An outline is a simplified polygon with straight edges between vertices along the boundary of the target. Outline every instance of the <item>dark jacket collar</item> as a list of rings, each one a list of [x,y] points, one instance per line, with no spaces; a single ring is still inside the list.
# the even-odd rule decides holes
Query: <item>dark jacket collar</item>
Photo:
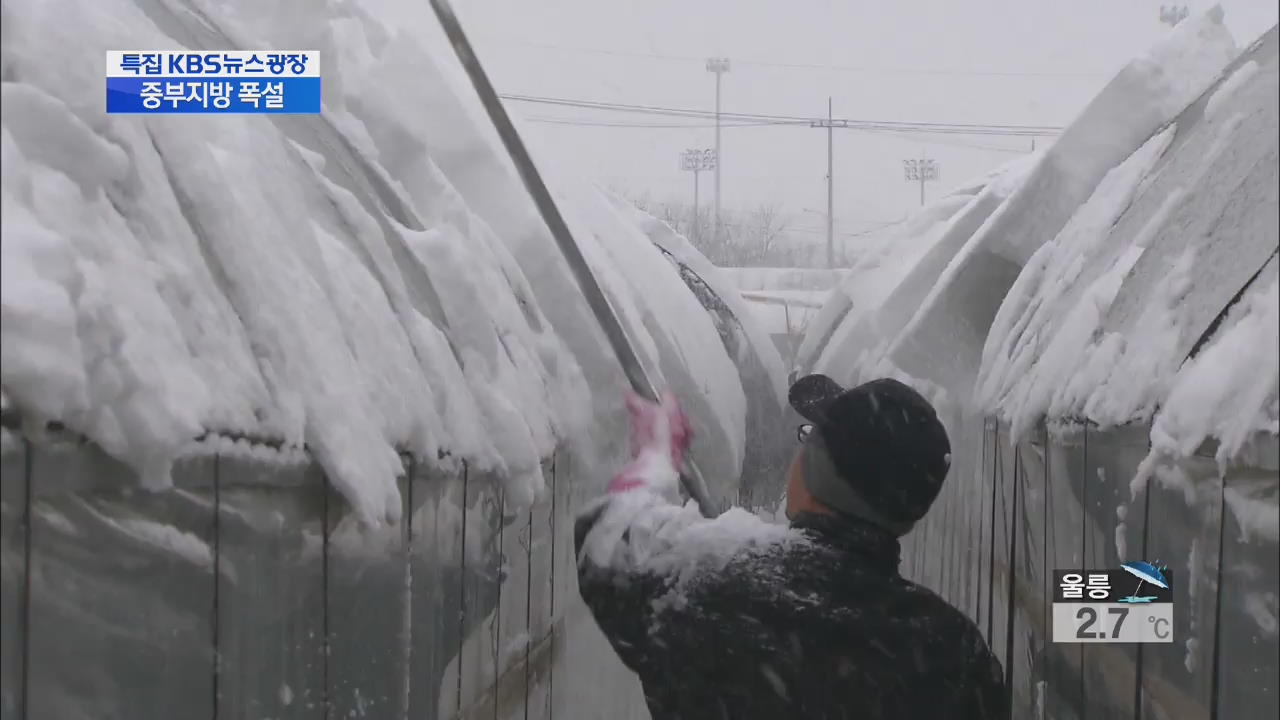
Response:
[[[813,513],[799,513],[791,522],[791,527],[809,531],[821,541],[856,557],[856,561],[872,569],[897,576],[900,558],[900,545],[898,539],[886,531],[864,520],[844,515],[828,515]]]

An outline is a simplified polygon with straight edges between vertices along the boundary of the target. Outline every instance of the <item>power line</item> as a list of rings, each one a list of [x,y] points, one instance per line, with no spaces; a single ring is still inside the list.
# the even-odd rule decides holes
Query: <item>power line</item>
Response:
[[[843,129],[876,130],[891,132],[914,132],[930,134],[953,134],[1007,136],[1046,136],[1058,134],[1063,128],[1055,126],[918,122],[848,119],[832,119],[836,126]],[[609,102],[516,94],[500,94],[504,100],[612,112],[619,112],[714,120],[715,113],[689,108]],[[818,119],[804,116],[751,113],[726,113],[720,113],[727,122],[766,122],[774,124],[808,125]]]
[[[593,127],[635,129],[711,129],[715,127],[713,123],[658,123],[597,121],[585,119],[541,116],[524,117],[527,122],[562,125],[576,127]],[[1024,154],[1026,149],[960,142],[920,136],[923,134],[907,130],[890,132],[889,131],[855,127],[839,129],[851,129],[891,137],[899,140],[922,142],[933,145],[1015,154]],[[759,121],[755,122],[722,123],[722,128],[802,127],[800,123],[788,121]]]
[[[975,144],[929,138],[919,138],[916,133],[916,141],[936,145],[1016,154],[1025,154],[1026,150],[1019,148],[1013,148],[989,145]],[[907,131],[895,133],[866,129],[865,132],[888,136],[901,141],[911,141],[910,137],[905,138],[901,135],[914,135]]]
[[[949,69],[831,65],[761,60],[739,60],[735,58],[734,62],[742,65],[788,69],[821,70],[862,73],[962,77],[1014,77],[1037,78],[1104,78],[1108,73],[1098,72],[1045,72]],[[543,49],[621,57],[655,59],[667,61],[703,63],[705,59],[700,57],[582,47],[572,47],[507,38],[503,38],[502,42]]]
[[[525,121],[540,123],[592,127],[631,128],[660,129],[712,129],[716,126],[712,123],[637,123],[596,121],[572,118],[562,118],[539,116],[525,117]],[[792,125],[799,125],[791,122],[759,121],[757,122],[722,123],[721,127],[772,127]]]
[[[621,103],[514,94],[499,94],[504,100],[598,110],[660,115],[714,120],[715,116],[713,111],[662,106]],[[797,123],[808,123],[810,119],[803,117],[737,113],[721,113],[736,120],[762,120]]]

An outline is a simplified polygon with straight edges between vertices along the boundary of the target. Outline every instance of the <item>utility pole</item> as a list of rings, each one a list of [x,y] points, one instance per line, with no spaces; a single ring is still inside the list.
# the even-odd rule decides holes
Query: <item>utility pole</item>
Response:
[[[682,170],[692,172],[694,181],[693,186],[693,202],[690,240],[695,239],[700,236],[699,205],[699,188],[698,175],[702,170],[714,169],[717,165],[715,151],[711,149],[701,150],[694,148],[683,150],[680,157],[680,165]]]
[[[832,115],[832,104],[830,96],[828,102],[827,133],[827,156],[828,162],[827,185],[827,258],[828,268],[834,268],[833,199],[833,138]]]
[[[905,180],[919,183],[920,191],[920,205],[924,206],[925,196],[925,183],[929,181],[935,181],[939,179],[939,169],[935,159],[923,157],[919,159],[908,159],[903,161]]]
[[[718,160],[721,155],[721,76],[730,69],[729,59],[724,57],[711,57],[706,60],[706,70],[715,74],[715,148],[716,161],[714,171],[714,212],[715,232],[717,239],[721,230],[721,165]]]
[[[828,268],[835,268],[834,248],[833,165],[833,127],[848,127],[848,120],[835,121],[832,117],[832,99],[828,97],[828,114],[826,119],[811,121],[810,126],[814,128],[827,128],[827,158],[828,162],[827,183],[827,210],[826,217],[827,225],[826,229],[827,241],[827,260]]]

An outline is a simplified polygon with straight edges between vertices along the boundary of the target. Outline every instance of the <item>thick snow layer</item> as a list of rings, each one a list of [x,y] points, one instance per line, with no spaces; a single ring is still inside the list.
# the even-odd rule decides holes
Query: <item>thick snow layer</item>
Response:
[[[1251,60],[1242,64],[1229,76],[1227,80],[1221,83],[1208,100],[1205,109],[1205,116],[1210,118],[1216,115],[1222,104],[1240,87],[1247,82],[1258,72],[1259,68],[1257,61]]]
[[[1220,314],[1277,249],[1276,46],[1275,29],[1233,62],[1234,46],[1215,11],[1183,23],[1155,49],[1124,68],[1051,147],[1021,172],[1007,172],[1004,192],[992,192],[1000,175],[968,183],[949,216],[928,208],[906,226],[943,220],[950,226],[930,230],[929,251],[899,260],[905,267],[867,267],[867,279],[857,268],[813,324],[800,359],[850,382],[885,374],[909,382],[933,398],[998,416],[1020,433],[1047,416],[1053,421],[1088,419],[1106,426],[1154,417],[1166,452],[1190,452],[1209,436],[1220,440],[1224,457],[1239,451],[1253,431],[1274,428],[1276,361],[1258,342],[1245,346],[1243,333],[1272,342],[1261,326],[1275,310],[1263,274],[1224,322]],[[1201,360],[1182,364],[1194,351]]]
[[[1005,200],[1039,162],[1040,154],[1021,157],[982,179],[980,190],[974,182],[961,187],[961,191],[935,200],[908,221],[869,240],[868,248],[824,307],[813,320],[801,346],[797,363],[801,374],[814,371],[827,373],[838,381],[851,384],[885,375],[897,377],[924,391],[926,384],[914,381],[898,369],[885,355],[894,337],[908,324],[916,309],[947,266],[953,255]],[[942,393],[933,392],[934,401],[942,400]]]
[[[1228,509],[1234,517],[1240,530],[1239,541],[1248,542],[1263,540],[1273,543],[1280,542],[1280,509],[1277,505],[1277,499],[1274,483],[1269,484],[1264,481],[1244,486],[1229,486],[1224,491],[1224,498]]]
[[[713,324],[720,341],[734,361],[745,399],[745,434],[736,498],[732,497],[733,487],[720,483],[719,495],[750,507],[773,504],[782,492],[786,464],[794,450],[787,426],[785,374],[782,355],[760,319],[727,280],[688,240],[677,234],[665,223],[639,210],[622,198],[612,197],[615,208],[630,222],[639,226],[672,266],[678,269],[682,281],[700,301]]]
[[[746,396],[737,368],[727,353],[713,320],[638,223],[630,207],[612,203],[602,190],[560,176],[557,185],[571,202],[565,204],[568,220],[577,238],[594,238],[596,250],[588,256],[607,279],[610,298],[630,297],[636,308],[634,315],[642,322],[643,335],[633,328],[632,336],[647,337],[649,358],[660,358],[658,378],[675,391],[689,414],[698,444],[727,450],[712,457],[694,451],[711,490],[722,500],[729,498],[740,474],[746,431]],[[603,273],[604,267],[626,268],[626,272]]]
[[[771,545],[808,542],[803,533],[784,524],[775,524],[741,508],[732,508],[713,519],[704,518],[693,501],[677,506],[661,494],[644,489],[625,492],[608,498],[608,506],[585,539],[582,560],[603,567],[628,568],[676,578],[671,597],[665,595],[659,602],[677,601],[684,584],[703,571],[721,568],[740,552]]]
[[[412,137],[414,151],[428,156],[469,207],[507,246],[548,324],[571,351],[593,393],[587,405],[552,397],[558,415],[588,414],[595,432],[566,438],[589,464],[607,465],[620,449],[608,438],[626,438],[621,398],[626,384],[612,352],[538,214],[513,171],[471,89],[451,58],[439,60],[423,48],[445,47],[435,20],[425,5],[415,9],[380,0],[372,5],[380,19],[400,30],[378,41],[384,49],[372,61],[379,76],[404,79],[364,90],[359,108],[364,115],[377,108],[380,116],[406,122],[372,137],[386,136],[391,144],[382,163],[391,178],[409,185],[418,171],[406,158],[405,138]],[[742,461],[740,389],[733,386],[724,351],[703,334],[707,327],[686,318],[706,314],[657,249],[650,247],[635,230],[639,221],[629,212],[618,213],[600,191],[556,172],[555,156],[530,148],[585,254],[640,355],[659,384],[677,388],[698,432],[693,452],[705,474],[732,485]],[[662,294],[649,292],[655,282],[665,289]],[[640,262],[627,261],[636,252]]]
[[[958,249],[947,248],[945,268],[930,272],[929,292],[920,302],[902,307],[912,316],[891,338],[886,351],[874,354],[876,362],[893,366],[924,383],[948,388],[952,397],[968,397],[978,372],[987,331],[1005,295],[1026,262],[1040,246],[1054,238],[1106,174],[1203,93],[1235,54],[1234,43],[1221,23],[1221,12],[1215,11],[1183,22],[1149,53],[1125,66],[1044,154],[1013,193],[992,212],[979,229],[966,236]]]
[[[546,270],[559,259],[526,197],[431,58],[452,54],[433,34],[372,17],[365,6],[193,1],[189,4],[68,1],[4,5],[3,86],[3,380],[5,392],[25,415],[60,420],[136,467],[149,487],[165,486],[174,457],[195,450],[190,441],[208,430],[275,438],[293,453],[305,445],[364,520],[396,519],[401,506],[394,479],[403,472],[398,450],[453,468],[460,460],[505,479],[509,503],[529,503],[542,484],[540,462],[561,439],[598,439],[587,420],[602,406],[621,408],[619,371],[563,269]],[[109,117],[101,113],[101,57],[108,48],[317,47],[324,63],[324,113],[318,117]],[[741,460],[741,387],[722,347],[697,344],[711,326],[686,288],[639,231],[607,211],[594,218],[594,235],[615,240],[608,254],[591,237],[585,242],[646,358],[712,398],[700,415],[711,447],[728,446],[726,468]],[[51,45],[82,49],[57,65],[37,61]],[[648,282],[670,285],[658,298],[642,292]],[[475,188],[496,177],[505,179],[479,194]],[[542,309],[559,300],[554,323]]]
[[[1009,291],[993,323],[989,338],[1015,337],[1019,344],[986,354],[991,358],[984,366],[978,397],[987,405],[1004,407],[1012,420],[1015,434],[1020,434],[1047,411],[1062,416],[1063,396],[1078,391],[1068,383],[1079,366],[1081,353],[1094,336],[1124,280],[1142,252],[1142,247],[1120,248],[1106,244],[1112,228],[1132,200],[1138,186],[1171,143],[1175,129],[1171,126],[1152,138],[1103,178],[1088,201],[1080,207],[1055,240],[1038,249]],[[1086,257],[1105,251],[1108,259],[1092,281],[1080,282]],[[992,375],[1016,383],[1015,389],[991,388]],[[1055,335],[1043,331],[1049,317],[1059,318],[1060,327]],[[1014,329],[1006,326],[1015,321],[1020,325]]]
[[[1260,430],[1278,433],[1274,408],[1280,369],[1280,278],[1273,260],[1266,278],[1262,276],[1229,313],[1222,327],[1202,350],[1184,364],[1173,378],[1168,395],[1154,420],[1151,435],[1153,451],[1173,455],[1189,455],[1206,439],[1212,437],[1220,441],[1216,457],[1224,464],[1236,455],[1254,433]]]
[[[1277,251],[1277,66],[1274,30],[1218,87],[1108,174],[1057,236],[1035,253],[1005,298],[987,338],[975,400],[1012,423],[1016,435],[1043,419],[1087,419],[1104,426],[1149,419],[1163,406],[1152,437],[1154,446],[1169,452],[1190,453],[1208,436],[1219,438],[1222,457],[1234,456],[1253,430],[1266,429],[1278,371],[1263,324],[1274,317],[1275,298],[1267,296],[1265,271],[1228,318],[1247,311],[1242,323],[1254,334],[1248,343],[1225,323],[1190,362],[1183,364],[1236,295]],[[1241,68],[1256,66],[1241,79]],[[1224,95],[1228,82],[1237,86]]]
[[[1277,600],[1275,593],[1265,592],[1249,592],[1243,599],[1243,610],[1255,623],[1265,636],[1275,636],[1280,628],[1280,620],[1277,616],[1276,608]]]
[[[679,453],[673,452],[671,416],[654,405],[643,403],[632,410],[632,429],[635,457],[615,475],[609,486],[611,493],[581,511],[581,516],[599,515],[582,541],[579,563],[675,577],[677,594],[681,584],[705,568],[721,566],[744,549],[775,543],[803,541],[802,533],[785,525],[773,524],[742,508],[732,508],[712,519],[704,518],[694,501],[676,505]]]
[[[785,377],[782,361],[763,327],[753,321],[747,303],[742,299],[729,279],[686,239],[660,220],[640,210],[630,203],[617,197],[611,197],[614,206],[628,224],[634,224],[643,230],[650,240],[696,274],[739,321],[738,326],[743,337],[737,344],[741,352],[750,352],[762,366],[778,401],[783,402],[786,396]],[[738,365],[748,363],[748,358],[739,358]]]

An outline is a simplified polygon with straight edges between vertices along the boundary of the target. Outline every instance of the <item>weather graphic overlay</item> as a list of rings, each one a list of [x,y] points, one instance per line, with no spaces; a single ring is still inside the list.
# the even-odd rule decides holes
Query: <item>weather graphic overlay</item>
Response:
[[[1143,561],[1124,562],[1119,569],[1099,570],[1055,570],[1054,576],[1053,619],[1053,641],[1059,643],[1173,643],[1173,598],[1171,573],[1167,567]]]

